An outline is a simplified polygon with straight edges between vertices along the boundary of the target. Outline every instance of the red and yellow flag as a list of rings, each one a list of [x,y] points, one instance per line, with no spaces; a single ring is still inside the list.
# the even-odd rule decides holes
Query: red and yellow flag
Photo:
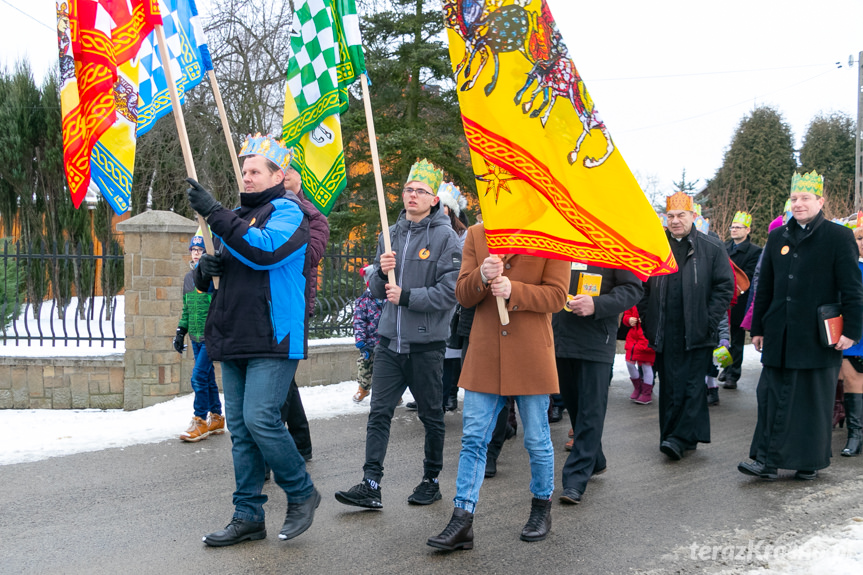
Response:
[[[123,84],[118,77],[118,67],[132,60],[137,54],[141,43],[157,24],[162,24],[157,0],[67,0],[57,2],[58,31],[61,83],[62,128],[64,147],[64,164],[70,191],[75,207],[79,207],[85,196],[90,182],[90,162],[93,149],[100,138],[114,123],[117,117],[117,102],[123,102]],[[122,104],[121,108],[131,105],[138,106],[136,102]]]
[[[677,269],[660,222],[612,140],[566,48],[546,1],[526,3],[522,0],[445,0],[443,5],[464,128],[470,149],[489,248],[492,253],[522,253],[630,270],[643,279]]]

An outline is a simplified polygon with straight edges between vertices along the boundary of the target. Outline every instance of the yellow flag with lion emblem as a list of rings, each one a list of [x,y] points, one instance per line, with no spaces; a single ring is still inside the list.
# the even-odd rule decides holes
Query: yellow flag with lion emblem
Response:
[[[489,249],[496,254],[521,253],[630,270],[641,278],[676,271],[676,265],[658,218],[612,140],[591,99],[561,37],[546,0],[445,0],[443,6],[465,133],[469,143]]]

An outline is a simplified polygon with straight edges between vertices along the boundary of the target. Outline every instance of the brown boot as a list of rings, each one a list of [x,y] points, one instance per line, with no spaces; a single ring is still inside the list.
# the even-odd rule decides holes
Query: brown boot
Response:
[[[222,415],[213,413],[209,413],[207,422],[208,426],[208,430],[211,435],[217,435],[224,434],[225,430],[225,419]]]
[[[451,551],[462,549],[469,550],[473,548],[473,534],[472,525],[474,514],[460,508],[455,508],[449,523],[443,531],[438,536],[430,537],[427,541],[427,545],[440,549]]]
[[[186,442],[197,442],[208,437],[210,432],[206,421],[196,416],[192,420],[187,430],[179,436],[179,439]]]

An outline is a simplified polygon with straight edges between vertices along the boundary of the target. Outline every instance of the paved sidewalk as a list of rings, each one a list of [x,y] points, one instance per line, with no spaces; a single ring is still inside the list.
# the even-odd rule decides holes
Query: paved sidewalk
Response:
[[[863,458],[839,458],[846,430],[835,431],[833,464],[816,483],[794,481],[788,475],[771,484],[739,475],[735,464],[746,456],[755,422],[754,374],[746,374],[739,391],[721,391],[721,405],[711,409],[712,441],[677,463],[670,462],[658,451],[657,405],[639,406],[629,402],[630,384],[616,379],[611,389],[604,442],[610,470],[590,483],[581,505],[562,507],[557,501],[568,423],[552,424],[557,473],[552,533],[545,542],[523,543],[518,536],[529,512],[529,469],[521,434],[504,446],[496,477],[484,483],[475,522],[475,550],[446,554],[425,546],[426,538],[441,531],[450,517],[460,439],[461,413],[448,414],[441,502],[428,507],[407,506],[406,499],[422,476],[423,429],[414,412],[397,409],[382,485],[384,509],[380,512],[356,510],[337,503],[332,494],[361,480],[366,417],[355,415],[311,422],[315,456],[308,469],[324,497],[311,530],[291,542],[280,542],[277,537],[285,512],[284,495],[276,485],[266,484],[268,539],[214,550],[201,543],[202,534],[222,527],[230,520],[233,477],[228,434],[191,445],[170,441],[0,467],[0,573],[156,573],[160,575],[194,573],[412,574],[431,573],[697,573],[758,566],[754,564],[691,559],[690,545],[746,545],[750,541],[804,536],[863,513]]]

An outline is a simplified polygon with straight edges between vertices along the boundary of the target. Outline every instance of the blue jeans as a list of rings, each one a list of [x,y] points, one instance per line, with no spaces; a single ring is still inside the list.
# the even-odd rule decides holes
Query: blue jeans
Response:
[[[506,403],[507,397],[466,390],[464,399],[462,448],[460,454],[454,503],[456,507],[474,513],[479,493],[484,477],[488,443],[491,439],[498,415]],[[524,430],[524,445],[529,454],[531,473],[530,491],[536,499],[550,499],[554,489],[554,456],[548,419],[549,395],[524,395],[515,397]]]
[[[222,408],[215,376],[215,370],[213,364],[208,355],[204,342],[198,342],[192,341],[192,348],[195,361],[191,378],[191,385],[195,395],[193,407],[195,416],[207,420],[207,413],[222,414]]]
[[[222,361],[222,374],[227,423],[231,436],[236,488],[233,497],[235,508],[234,517],[255,522],[265,521],[263,506],[267,499],[261,492],[263,487],[266,461],[272,469],[275,482],[286,492],[288,503],[300,503],[313,494],[314,487],[303,460],[291,436],[281,419],[280,410],[287,397],[289,388],[298,364],[298,360],[263,358]]]

